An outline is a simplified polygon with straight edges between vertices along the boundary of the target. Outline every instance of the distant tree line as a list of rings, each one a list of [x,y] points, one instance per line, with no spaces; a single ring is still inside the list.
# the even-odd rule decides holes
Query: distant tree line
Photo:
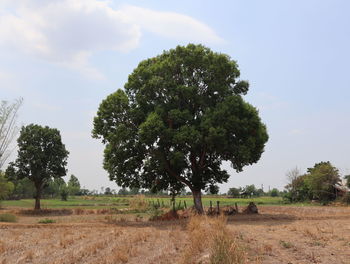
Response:
[[[26,178],[18,178],[12,166],[10,165],[5,172],[0,172],[0,190],[4,195],[0,198],[5,199],[10,199],[14,200],[23,199],[30,199],[34,197],[36,193],[36,189],[34,183],[30,179]],[[88,195],[91,193],[89,190],[81,188],[80,183],[77,177],[72,174],[67,182],[62,178],[52,178],[46,179],[43,185],[41,197],[44,198],[60,198],[63,200],[67,200],[68,196]],[[6,188],[6,192],[1,190]]]
[[[261,188],[256,188],[254,184],[250,185],[246,185],[245,187],[239,187],[237,188],[233,187],[228,190],[227,195],[234,198],[250,198],[266,196],[277,197],[282,195],[284,193],[275,188],[274,188],[266,192]]]

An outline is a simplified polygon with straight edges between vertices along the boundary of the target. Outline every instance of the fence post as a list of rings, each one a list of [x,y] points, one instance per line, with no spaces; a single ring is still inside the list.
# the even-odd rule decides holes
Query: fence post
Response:
[[[181,200],[180,200],[178,205],[178,209],[182,208],[181,207]]]
[[[236,201],[235,206],[236,211],[238,214],[238,206]]]
[[[220,214],[220,206],[219,205],[220,201],[217,201],[217,214]]]
[[[184,206],[186,210],[187,209],[187,205],[185,200],[184,202]]]
[[[173,201],[173,211],[175,212],[176,211],[175,208],[175,201]]]

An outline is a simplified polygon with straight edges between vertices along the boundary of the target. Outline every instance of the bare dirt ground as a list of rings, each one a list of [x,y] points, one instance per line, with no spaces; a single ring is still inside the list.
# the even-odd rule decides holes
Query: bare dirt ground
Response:
[[[19,215],[18,223],[0,223],[0,264],[31,263],[149,263],[209,263],[211,242],[210,238],[206,237],[206,233],[199,229],[197,242],[193,240],[193,229],[196,229],[196,224],[188,225],[188,220],[180,220],[157,222],[152,222],[124,216],[116,220],[105,215],[97,214],[83,215],[46,216],[57,221],[51,224],[38,224],[38,219],[44,219],[45,216],[28,216]],[[291,207],[268,206],[259,208],[260,215],[237,215],[228,217],[225,232],[244,250],[244,263],[323,263],[327,264],[350,263],[350,207]],[[193,247],[193,256],[188,257],[191,251]],[[208,224],[207,229],[212,228]]]

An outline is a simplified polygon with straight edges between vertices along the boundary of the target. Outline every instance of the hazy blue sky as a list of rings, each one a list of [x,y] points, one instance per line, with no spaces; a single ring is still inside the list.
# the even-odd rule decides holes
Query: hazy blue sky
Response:
[[[344,174],[350,174],[350,142],[349,138],[350,124],[350,49],[350,2],[337,0],[233,1],[149,1],[43,0],[0,0],[0,99],[11,101],[21,96],[25,100],[18,116],[22,124],[36,123],[58,128],[70,153],[68,166],[69,174],[75,174],[84,186],[90,189],[98,189],[102,186],[116,188],[102,168],[103,146],[99,141],[91,138],[92,120],[102,99],[124,85],[128,76],[141,60],[157,55],[180,44],[201,43],[216,51],[228,54],[239,63],[242,78],[250,81],[250,90],[245,99],[258,108],[263,121],[267,126],[270,137],[264,154],[258,164],[245,168],[244,172],[238,174],[230,169],[231,175],[229,182],[220,187],[225,192],[229,187],[253,184],[282,188],[286,183],[286,172],[297,165],[302,171],[320,161],[331,161]]]

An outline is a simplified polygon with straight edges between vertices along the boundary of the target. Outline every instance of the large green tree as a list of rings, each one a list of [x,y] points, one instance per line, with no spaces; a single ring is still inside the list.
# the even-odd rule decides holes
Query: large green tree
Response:
[[[335,199],[336,197],[335,185],[341,182],[341,179],[339,174],[339,170],[335,167],[328,161],[324,162],[316,163],[313,168],[307,168],[308,173],[305,179],[306,184],[308,185],[313,199],[317,199],[318,200],[327,202]]]
[[[16,174],[19,179],[24,178],[28,178],[33,182],[36,189],[35,200],[35,209],[40,209],[40,201],[43,189],[49,182],[53,178],[59,178],[66,175],[66,171],[65,167],[67,163],[67,158],[69,153],[62,142],[59,130],[47,126],[43,127],[39,125],[32,124],[22,127],[19,137],[17,141],[18,145],[18,156],[14,164]]]
[[[154,190],[180,190],[185,186],[191,189],[196,210],[202,214],[201,191],[214,184],[227,182],[229,175],[221,166],[223,161],[229,161],[236,171],[242,171],[243,167],[254,163],[259,160],[268,139],[265,125],[261,121],[255,108],[243,100],[242,96],[248,92],[248,82],[239,80],[240,72],[236,63],[224,54],[216,53],[201,45],[190,44],[185,47],[179,46],[156,57],[142,61],[129,77],[125,86],[109,96],[101,103],[94,121],[93,137],[100,138],[106,145],[104,153],[104,168],[108,171],[110,179],[116,181],[119,186],[148,188]]]

